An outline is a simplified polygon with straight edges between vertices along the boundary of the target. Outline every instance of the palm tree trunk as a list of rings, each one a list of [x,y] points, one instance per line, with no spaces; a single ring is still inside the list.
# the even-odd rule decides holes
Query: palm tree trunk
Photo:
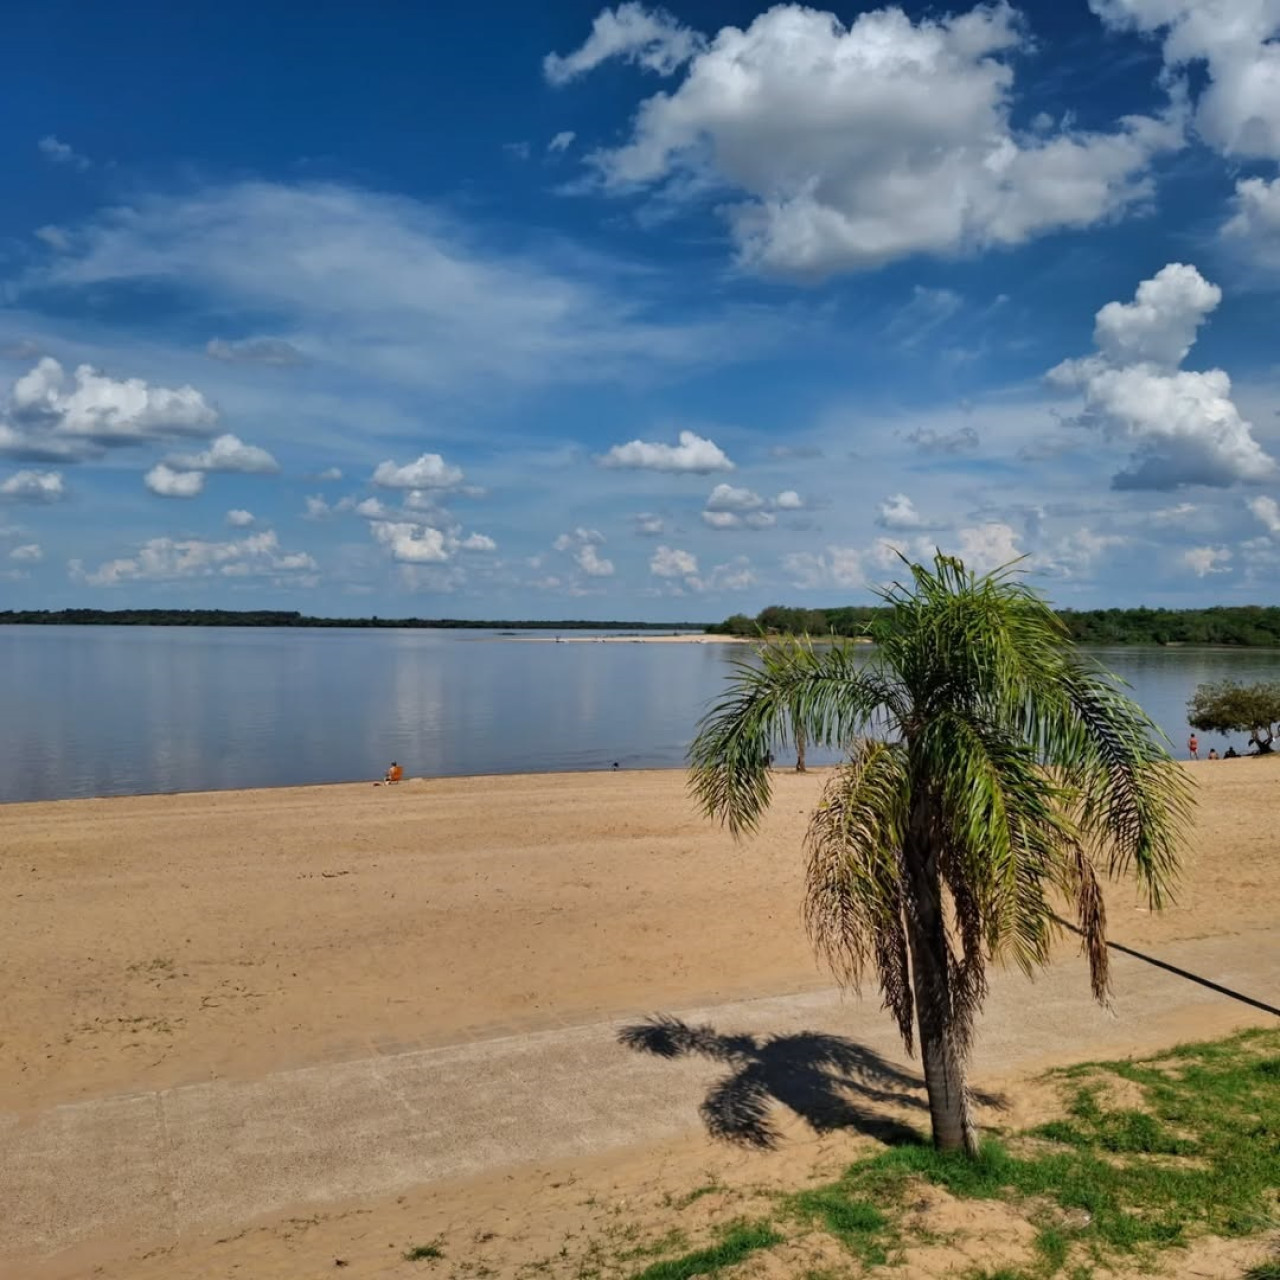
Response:
[[[803,726],[797,724],[795,728],[795,737],[797,756],[795,772],[806,772],[806,736]]]
[[[912,890],[907,925],[919,1038],[935,1148],[942,1151],[963,1151],[970,1156],[978,1155],[978,1133],[972,1114],[965,1072],[965,1061],[952,994],[940,881],[936,859],[924,842],[914,842],[906,851],[906,862]]]

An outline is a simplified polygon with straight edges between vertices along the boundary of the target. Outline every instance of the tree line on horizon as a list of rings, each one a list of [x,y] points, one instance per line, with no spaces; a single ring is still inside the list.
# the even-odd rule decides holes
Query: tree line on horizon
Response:
[[[1208,608],[1182,610],[1155,608],[1080,610],[1061,609],[1056,612],[1074,642],[1087,645],[1215,645],[1241,647],[1280,647],[1280,606],[1217,606]],[[782,634],[876,639],[877,630],[887,623],[890,609],[872,606],[843,606],[816,609],[771,605],[752,617],[740,612],[708,628],[709,633],[742,636]]]
[[[135,609],[107,610],[88,608],[74,608],[58,610],[0,610],[0,625],[129,625],[147,626],[329,628],[566,630],[613,629],[657,631],[706,630],[705,624],[578,619],[566,620],[487,620],[365,617],[359,618],[329,618],[307,615],[296,611],[199,609]]]

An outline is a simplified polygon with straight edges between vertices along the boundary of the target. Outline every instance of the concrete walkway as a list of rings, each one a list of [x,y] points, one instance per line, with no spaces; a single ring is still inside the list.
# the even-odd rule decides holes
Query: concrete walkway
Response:
[[[61,1106],[30,1116],[0,1115],[0,1204],[5,1206],[2,1254],[30,1258],[122,1231],[139,1240],[169,1241],[197,1228],[229,1227],[285,1207],[396,1193],[410,1186],[517,1164],[644,1144],[679,1136],[700,1127],[699,1104],[727,1066],[700,1056],[668,1059],[622,1047],[617,1035],[625,1020],[281,1072],[257,1081],[222,1081]],[[976,1074],[987,1079],[1048,1063],[1140,1051],[1266,1017],[1124,955],[1114,957],[1115,1015],[1092,1006],[1082,963],[1074,960],[1051,968],[1033,986],[1017,974],[996,974],[976,1057]],[[843,1036],[897,1063],[904,1059],[888,1018],[869,1000],[860,1004],[826,991],[675,1012],[687,1022],[760,1037],[818,1031]],[[1280,998],[1280,929],[1168,945],[1161,958],[1273,1004]]]

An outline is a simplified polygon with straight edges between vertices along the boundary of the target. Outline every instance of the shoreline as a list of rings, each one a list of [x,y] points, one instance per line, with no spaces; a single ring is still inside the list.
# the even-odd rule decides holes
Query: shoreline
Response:
[[[475,637],[476,642],[485,643],[500,642],[533,643],[679,644],[727,643],[732,644],[748,644],[761,641],[759,637],[745,637],[715,634],[687,633],[663,635],[627,634],[582,635],[568,633],[554,636],[540,635],[507,635]]]
[[[334,793],[344,791],[359,795],[370,789],[384,790],[391,789],[377,778],[276,784],[252,787],[204,788],[182,790],[128,792],[0,801],[0,815],[25,808],[106,803],[148,802],[209,797],[227,799],[296,793]],[[637,778],[649,776],[667,777],[688,772],[687,764],[671,764],[567,769],[521,770],[507,772],[406,775],[394,789],[418,790],[427,785],[472,784],[486,783],[504,785],[509,783],[600,778],[604,775]],[[1193,772],[1218,764],[1273,763],[1280,769],[1280,750],[1261,755],[1244,752],[1232,760],[1194,760],[1177,757],[1172,762]],[[838,765],[834,763],[810,763],[804,776],[824,778]],[[776,764],[769,770],[774,779],[797,776],[791,764]]]
[[[358,795],[371,788],[389,789],[389,785],[376,778],[278,784],[249,787],[203,788],[184,790],[127,792],[4,801],[0,802],[0,814],[24,807],[187,799],[210,797],[228,798],[310,792],[326,793],[347,790]],[[393,788],[409,790],[432,784],[495,782],[517,780],[590,778],[602,775],[620,776],[665,775],[687,772],[687,765],[633,765],[616,769],[605,766],[589,769],[544,770],[497,773],[407,775]],[[834,766],[816,763],[808,768],[811,774],[825,773]],[[775,767],[773,773],[790,773],[794,770]]]

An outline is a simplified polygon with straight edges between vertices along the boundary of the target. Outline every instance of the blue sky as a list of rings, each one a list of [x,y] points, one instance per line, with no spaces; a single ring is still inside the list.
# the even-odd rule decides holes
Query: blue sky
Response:
[[[10,7],[0,144],[10,178],[0,218],[0,597],[11,607],[223,606],[353,614],[704,619],[775,603],[861,602],[897,561],[942,546],[984,569],[1016,557],[1057,602],[1082,606],[1274,602],[1279,565],[1280,0],[1074,0],[965,8],[595,4],[465,6],[316,4],[308,9],[262,0],[215,7],[33,3]]]

